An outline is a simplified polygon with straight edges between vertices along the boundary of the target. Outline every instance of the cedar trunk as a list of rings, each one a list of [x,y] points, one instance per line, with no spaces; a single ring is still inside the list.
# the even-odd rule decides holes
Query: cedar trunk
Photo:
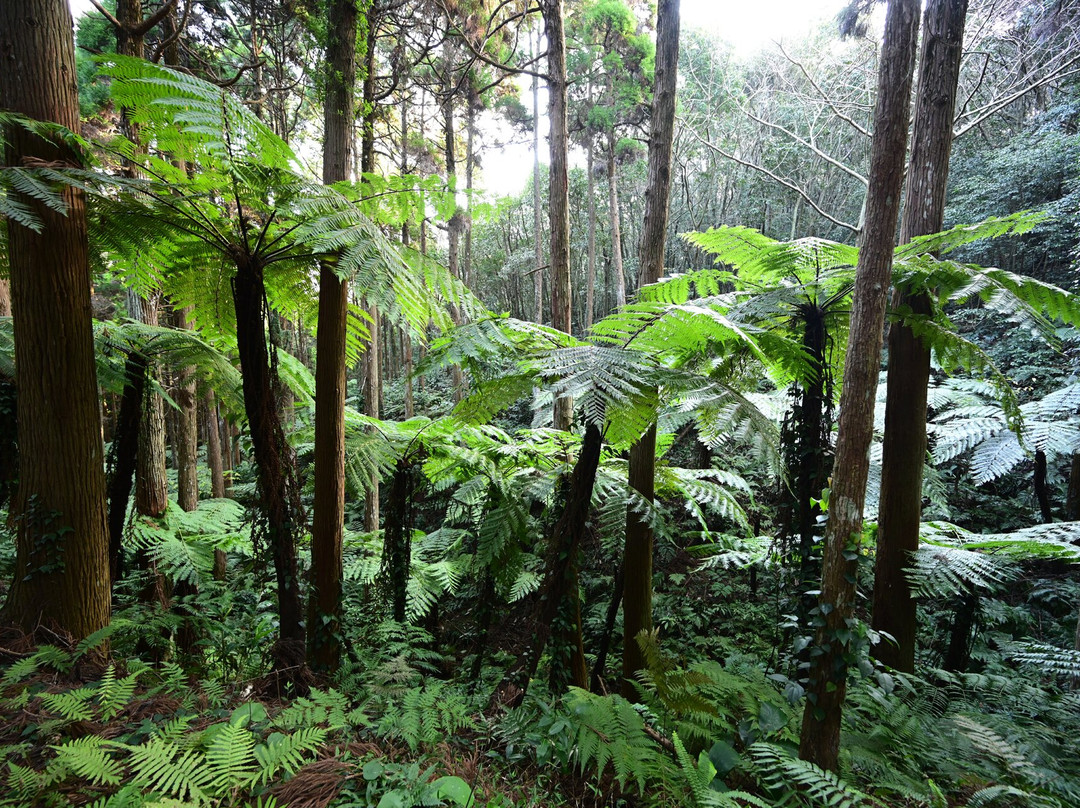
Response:
[[[106,625],[110,617],[110,587],[103,459],[92,330],[85,198],[79,190],[62,190],[67,216],[51,211],[38,202],[18,196],[43,222],[40,234],[8,221],[8,247],[18,390],[19,487],[10,509],[16,523],[16,567],[3,618],[31,633],[44,626],[82,638]],[[29,0],[0,4],[0,107],[79,130],[72,17],[64,0]],[[77,163],[77,157],[61,146],[13,128],[5,161],[16,166],[25,158]]]
[[[212,390],[207,390],[204,402],[205,426],[207,449],[206,453],[211,479],[211,497],[215,499],[225,498],[225,484],[223,470],[220,435],[216,401]],[[216,581],[224,581],[226,575],[227,559],[225,551],[219,548],[215,550],[213,574]]]
[[[178,483],[178,504],[184,511],[192,511],[197,508],[198,498],[198,414],[196,385],[193,367],[184,367],[178,373],[176,379],[176,391],[175,400],[179,408],[177,439],[175,447]],[[189,320],[190,308],[183,308],[175,311],[175,324],[178,329],[187,330],[191,328]]]
[[[312,588],[309,606],[308,660],[314,668],[333,671],[340,662],[340,628],[343,567],[342,554],[345,494],[345,458],[346,332],[348,313],[348,286],[327,263],[320,269],[315,406],[315,484],[312,529]],[[329,184],[346,180],[351,162],[354,109],[352,89],[356,76],[357,9],[354,0],[334,0],[330,3],[327,56],[327,96],[325,104],[323,182]]]
[[[533,122],[533,184],[534,264],[533,273],[535,308],[535,323],[543,324],[543,250],[541,238],[542,229],[539,150],[539,89],[537,76],[533,75],[532,80]],[[537,49],[539,49],[539,34],[537,40]]]
[[[563,0],[546,0],[543,5],[545,32],[548,47],[549,117],[550,124],[549,147],[549,212],[552,328],[571,334],[572,304],[570,274],[570,221],[569,217],[567,85],[565,37],[563,23]],[[556,429],[568,430],[572,421],[573,401],[569,396],[562,396],[555,401],[553,424]]]
[[[864,243],[860,249],[852,305],[849,348],[846,355],[837,444],[825,545],[819,619],[800,741],[800,757],[831,771],[837,769],[842,710],[846,689],[851,632],[847,629],[855,601],[857,564],[873,427],[874,399],[881,359],[884,323],[907,142],[908,117],[920,7],[918,0],[889,0],[875,112]]]
[[[657,42],[654,93],[652,108],[644,220],[639,250],[640,262],[639,287],[656,282],[663,276],[671,176],[671,156],[674,126],[679,38],[679,0],[660,0],[657,13]],[[624,616],[623,670],[622,693],[626,699],[636,699],[635,676],[646,664],[636,639],[640,633],[652,631],[652,580],[654,537],[652,528],[635,512],[628,507],[625,545],[623,610]],[[629,454],[629,484],[648,502],[653,501],[655,481],[656,427],[655,422],[631,448]]]
[[[873,650],[879,661],[904,672],[914,672],[916,621],[916,606],[905,571],[918,547],[922,500],[922,478],[927,446],[927,391],[930,369],[930,348],[907,326],[896,322],[889,331],[888,376],[873,608],[873,627],[892,636],[896,642],[883,641]],[[900,239],[901,243],[942,229],[967,0],[931,0],[926,6],[913,134]],[[928,316],[933,308],[927,294],[906,295],[898,291],[894,296],[894,308],[909,308],[914,315]]]

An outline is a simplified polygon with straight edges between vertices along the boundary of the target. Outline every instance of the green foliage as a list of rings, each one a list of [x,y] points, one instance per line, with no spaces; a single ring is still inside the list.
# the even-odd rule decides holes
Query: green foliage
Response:
[[[403,741],[414,751],[422,745],[431,744],[466,727],[472,727],[471,705],[451,687],[433,678],[421,686],[405,689],[394,704],[387,704],[387,709],[377,726],[377,732],[382,736]]]
[[[634,783],[640,792],[644,793],[647,781],[658,774],[656,770],[668,763],[656,742],[645,732],[645,721],[633,705],[617,695],[602,697],[577,688],[571,688],[565,702],[576,731],[576,750],[581,771],[594,768],[597,779],[602,778],[606,768],[610,765],[618,782],[624,787],[629,783]]]

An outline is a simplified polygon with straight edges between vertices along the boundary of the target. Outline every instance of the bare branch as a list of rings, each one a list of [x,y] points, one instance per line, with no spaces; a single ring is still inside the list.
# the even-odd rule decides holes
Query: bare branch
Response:
[[[814,144],[781,125],[761,118],[742,106],[733,98],[732,100],[747,117],[766,127],[780,132],[812,151],[822,159],[860,182],[863,186],[868,186],[868,181],[866,177],[820,149]]]
[[[836,116],[847,123],[865,137],[871,137],[871,132],[866,128],[844,113],[838,108],[832,98],[827,95],[810,74],[802,62],[789,55],[781,43],[777,42],[777,46],[783,56],[792,64],[797,67],[821,98],[826,103]]]
[[[857,235],[860,231],[859,227],[839,219],[825,211],[815,199],[799,185],[789,179],[785,178],[762,166],[739,157],[706,140],[691,129],[687,129],[698,142],[716,153],[732,161],[763,174],[779,184],[795,192],[820,215],[827,220],[838,226],[846,229]]]
[[[970,112],[972,118],[956,128],[953,135],[954,140],[962,136],[1002,109],[1038,88],[1059,79],[1080,73],[1080,67],[1073,67],[1080,63],[1080,54],[1072,58],[1055,70],[1035,81],[1003,97]]]
[[[139,37],[143,36],[147,33],[156,25],[164,19],[176,4],[177,0],[166,0],[166,2],[152,15],[134,28],[131,33],[135,37]]]
[[[90,0],[93,6],[118,30],[122,30],[124,26],[120,22],[117,18],[110,13],[98,0]]]

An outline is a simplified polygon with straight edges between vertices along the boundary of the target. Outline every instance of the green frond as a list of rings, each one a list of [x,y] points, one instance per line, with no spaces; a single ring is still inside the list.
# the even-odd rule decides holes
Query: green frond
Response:
[[[749,747],[747,754],[753,766],[753,773],[769,788],[783,794],[798,794],[810,799],[814,804],[839,808],[854,808],[867,805],[881,805],[877,801],[851,786],[834,773],[824,770],[812,763],[793,757],[783,748],[758,741]]]
[[[1017,645],[1010,655],[1011,659],[1019,664],[1033,666],[1041,672],[1073,678],[1080,678],[1080,651],[1072,649],[1065,649],[1039,642],[1025,642]]]
[[[572,686],[564,699],[575,727],[578,764],[582,772],[593,769],[598,780],[602,778],[606,769],[610,766],[618,782],[624,787],[632,781],[643,794],[651,771],[658,766],[661,758],[659,747],[646,733],[643,719],[629,702],[617,695],[600,696]]]
[[[956,547],[923,544],[914,554],[913,564],[907,571],[914,595],[925,597],[947,597],[979,591],[995,591],[1004,583],[1018,575],[1018,569],[1007,561],[990,555]]]
[[[103,738],[95,736],[87,736],[68,741],[61,745],[52,747],[56,753],[58,763],[78,777],[84,778],[96,785],[119,785],[122,781],[124,770],[120,763],[111,756],[108,742]]]

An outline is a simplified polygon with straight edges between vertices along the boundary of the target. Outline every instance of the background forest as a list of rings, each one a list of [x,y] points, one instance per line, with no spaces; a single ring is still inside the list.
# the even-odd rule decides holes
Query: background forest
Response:
[[[74,20],[62,0],[0,0],[0,569],[0,806],[603,806],[1080,806],[1080,795],[1080,190],[1080,5],[1072,0],[855,0],[812,33],[748,53],[682,19],[678,0],[97,0]],[[508,196],[495,172],[529,161],[533,172]]]

